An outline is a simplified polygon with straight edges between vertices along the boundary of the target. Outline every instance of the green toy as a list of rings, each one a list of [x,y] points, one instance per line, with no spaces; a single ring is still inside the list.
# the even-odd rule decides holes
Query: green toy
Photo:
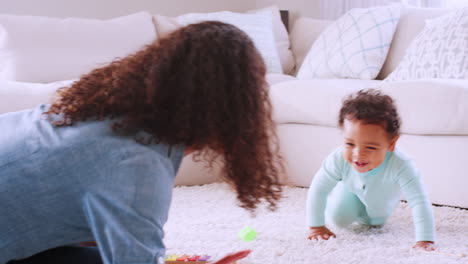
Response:
[[[256,237],[256,231],[251,227],[247,226],[240,231],[238,233],[239,238],[247,242],[249,242],[255,239]]]

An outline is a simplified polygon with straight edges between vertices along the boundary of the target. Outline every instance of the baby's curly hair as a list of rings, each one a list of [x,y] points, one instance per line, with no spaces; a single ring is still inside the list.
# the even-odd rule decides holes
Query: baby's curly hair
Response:
[[[392,138],[400,134],[401,121],[393,99],[389,96],[382,93],[378,90],[374,89],[368,89],[364,90],[361,90],[356,93],[352,94],[345,99],[339,114],[338,123],[339,127],[343,127],[344,120],[347,118],[351,118],[364,121],[365,123],[372,124],[377,124],[382,126],[390,136]]]
[[[194,158],[203,158],[212,166],[216,157],[221,157],[224,164],[224,179],[235,187],[240,205],[252,212],[262,200],[266,200],[273,211],[281,195],[280,175],[284,172],[283,160],[278,151],[278,144],[274,124],[271,117],[272,109],[265,79],[266,69],[262,58],[249,37],[242,31],[234,26],[219,22],[209,21],[183,27],[145,47],[134,54],[114,61],[108,65],[91,71],[69,87],[59,88],[57,97],[46,114],[60,114],[64,118],[54,125],[67,126],[84,120],[98,120],[118,118],[113,128],[117,133],[135,136],[137,131],[144,131],[152,135],[152,142],[173,145],[182,144],[196,151]]]

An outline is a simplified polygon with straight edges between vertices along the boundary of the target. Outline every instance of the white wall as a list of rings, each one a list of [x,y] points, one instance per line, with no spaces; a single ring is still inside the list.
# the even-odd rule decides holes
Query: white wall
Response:
[[[319,0],[0,0],[0,14],[9,14],[32,15],[62,17],[85,17],[106,19],[131,13],[143,10],[151,11],[151,13],[172,16],[190,12],[210,12],[224,10],[228,10],[236,12],[241,12],[252,9],[274,5],[276,4],[280,9],[290,10],[291,20],[294,20],[299,15],[319,18],[320,7]]]
[[[67,17],[71,16],[76,17],[85,17],[106,19],[131,13],[143,10],[149,11],[155,14],[159,14],[172,16],[188,12],[209,12],[223,10],[229,10],[239,12],[256,8],[256,3],[252,0],[0,0],[0,14],[7,14],[36,15],[44,16]]]

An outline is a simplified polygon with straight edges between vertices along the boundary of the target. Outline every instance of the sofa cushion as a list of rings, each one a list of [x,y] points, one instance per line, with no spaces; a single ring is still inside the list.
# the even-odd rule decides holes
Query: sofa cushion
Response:
[[[273,118],[277,124],[294,123],[328,126],[336,127],[338,114],[343,100],[349,94],[362,89],[372,88],[379,89],[394,98],[402,120],[402,133],[425,135],[468,135],[468,80],[454,79],[425,79],[395,82],[387,82],[375,80],[325,79],[318,79],[314,80],[297,80],[284,82],[273,85],[270,89],[270,94],[273,106]]]
[[[0,106],[0,114],[32,108],[40,104],[50,103],[54,93],[58,88],[70,85],[75,80],[61,81],[50,83],[32,83],[9,81],[0,80],[0,97],[1,101]]]
[[[276,123],[282,124],[287,123],[312,124],[330,126],[336,126],[338,116],[338,112],[341,106],[342,100],[346,95],[358,90],[378,87],[382,81],[370,80],[340,79],[315,79],[311,80],[296,80],[283,82],[273,85],[270,89],[270,94],[273,106],[273,117]]]
[[[297,74],[298,79],[328,78],[349,78],[369,80],[374,79],[378,75],[385,60],[400,16],[401,6],[397,5],[376,7],[363,9],[359,8],[352,9],[339,18],[322,32],[309,51]]]
[[[74,18],[56,18],[32,16],[0,15],[0,23],[4,31],[0,35],[0,61],[9,63],[0,63],[0,75],[4,79],[25,82],[38,82],[45,83],[76,78],[96,67],[101,66],[119,57],[123,57],[134,52],[153,41],[157,37],[151,15],[147,11],[108,20]]]
[[[401,80],[407,80],[425,78],[451,78],[468,79],[468,7],[466,7],[434,19],[427,20],[424,28],[414,39],[408,48],[404,57],[397,67],[386,79],[390,81]]]
[[[407,134],[440,135],[468,135],[468,80],[450,79],[420,79],[418,80],[413,80],[394,82],[383,82],[380,88],[387,94],[393,97],[397,105],[402,121],[402,132]]]
[[[296,79],[295,77],[290,75],[282,74],[270,73],[272,74],[266,74],[266,80],[269,86],[271,86],[278,83],[294,80]]]
[[[396,68],[403,57],[407,48],[418,33],[423,29],[426,20],[440,16],[448,12],[448,9],[434,8],[417,8],[405,7],[403,10],[388,53],[387,58],[377,79],[381,80],[384,79]]]

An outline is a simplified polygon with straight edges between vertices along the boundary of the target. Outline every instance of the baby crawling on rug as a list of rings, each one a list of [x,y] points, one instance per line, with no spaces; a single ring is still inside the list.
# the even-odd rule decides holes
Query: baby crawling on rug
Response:
[[[435,233],[432,209],[419,174],[412,161],[400,150],[395,147],[400,134],[400,128],[401,122],[392,98],[376,90],[369,89],[360,91],[351,95],[344,101],[340,111],[338,123],[343,135],[343,145],[332,152],[324,161],[321,167],[315,175],[310,186],[307,199],[307,221],[310,228],[308,239],[328,239],[337,236],[324,225],[332,223],[339,227],[346,227],[355,222],[371,226],[380,226],[384,224],[398,204],[401,190],[405,196],[412,210],[416,239],[415,248],[421,248],[428,251],[435,250],[434,243]]]

